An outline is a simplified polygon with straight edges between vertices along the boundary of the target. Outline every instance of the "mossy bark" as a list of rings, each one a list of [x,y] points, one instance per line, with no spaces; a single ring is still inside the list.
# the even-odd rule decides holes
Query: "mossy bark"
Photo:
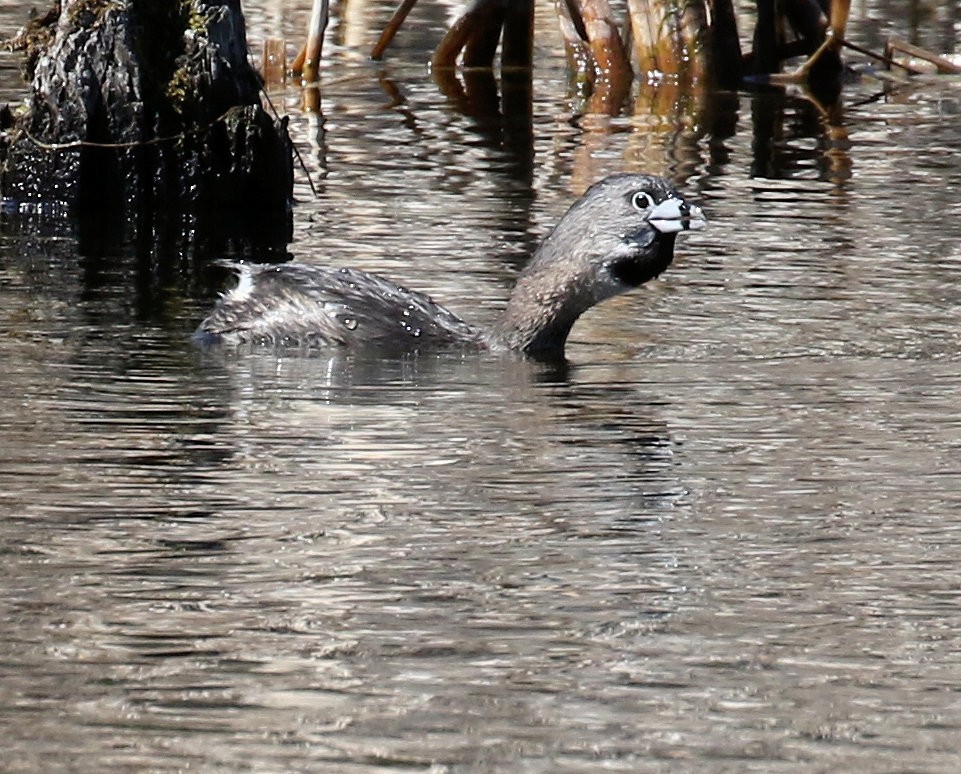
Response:
[[[18,121],[3,165],[0,183],[7,202],[64,205],[83,214],[118,207],[128,223],[142,222],[153,214],[166,217],[194,209],[242,209],[257,220],[286,229],[292,192],[292,152],[285,125],[275,121],[261,108],[259,78],[248,65],[245,27],[239,0],[212,3],[201,0],[64,0],[58,12],[46,15],[47,33],[31,35],[39,44],[27,56],[31,86],[27,112]]]

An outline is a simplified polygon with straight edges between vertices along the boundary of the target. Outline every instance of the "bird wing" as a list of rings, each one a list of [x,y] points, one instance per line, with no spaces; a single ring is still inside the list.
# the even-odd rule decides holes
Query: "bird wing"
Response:
[[[480,337],[476,330],[425,294],[403,288],[379,276],[351,269],[341,269],[303,264],[289,263],[277,265],[235,264],[231,266],[239,275],[238,285],[223,296],[215,311],[200,325],[199,334],[237,343],[248,342],[279,345],[344,346],[360,344],[412,349],[444,343],[478,341]]]

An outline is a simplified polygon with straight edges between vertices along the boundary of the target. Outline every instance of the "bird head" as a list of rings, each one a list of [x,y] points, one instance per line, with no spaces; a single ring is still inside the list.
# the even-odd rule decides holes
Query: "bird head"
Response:
[[[601,301],[632,289],[657,276],[669,266],[673,258],[674,242],[678,233],[705,228],[706,220],[700,208],[686,202],[665,178],[644,174],[616,174],[593,185],[572,206],[535,252],[531,262],[519,278],[493,340],[509,348],[520,349],[531,354],[561,354],[569,330],[580,314]]]
[[[533,271],[556,271],[559,264],[564,264],[592,289],[594,303],[639,286],[663,272],[671,264],[676,235],[684,231],[703,229],[707,222],[700,208],[685,201],[671,184],[662,177],[643,174],[616,174],[608,177],[590,187],[570,209],[538,249],[531,266]]]

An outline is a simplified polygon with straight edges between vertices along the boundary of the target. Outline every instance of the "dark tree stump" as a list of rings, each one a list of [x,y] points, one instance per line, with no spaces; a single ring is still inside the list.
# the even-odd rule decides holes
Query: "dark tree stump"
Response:
[[[16,123],[0,174],[3,196],[14,205],[61,205],[85,215],[109,208],[113,217],[135,226],[158,217],[166,220],[188,212],[243,211],[240,221],[289,230],[292,183],[292,151],[285,124],[275,121],[261,108],[259,79],[248,64],[245,26],[239,0],[175,2],[148,0],[67,0],[24,35],[31,88],[27,112]]]

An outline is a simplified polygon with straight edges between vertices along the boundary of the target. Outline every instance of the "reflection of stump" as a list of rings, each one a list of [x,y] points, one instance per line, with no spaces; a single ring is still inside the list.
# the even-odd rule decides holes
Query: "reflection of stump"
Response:
[[[261,108],[258,79],[248,64],[244,22],[239,0],[175,2],[143,0],[64,0],[59,14],[54,11],[25,35],[32,80],[28,113],[20,119],[2,170],[3,195],[14,202],[64,204],[81,212],[108,214],[131,223],[155,216],[238,207],[282,227],[286,223],[292,191],[292,158],[285,128],[276,124]]]

